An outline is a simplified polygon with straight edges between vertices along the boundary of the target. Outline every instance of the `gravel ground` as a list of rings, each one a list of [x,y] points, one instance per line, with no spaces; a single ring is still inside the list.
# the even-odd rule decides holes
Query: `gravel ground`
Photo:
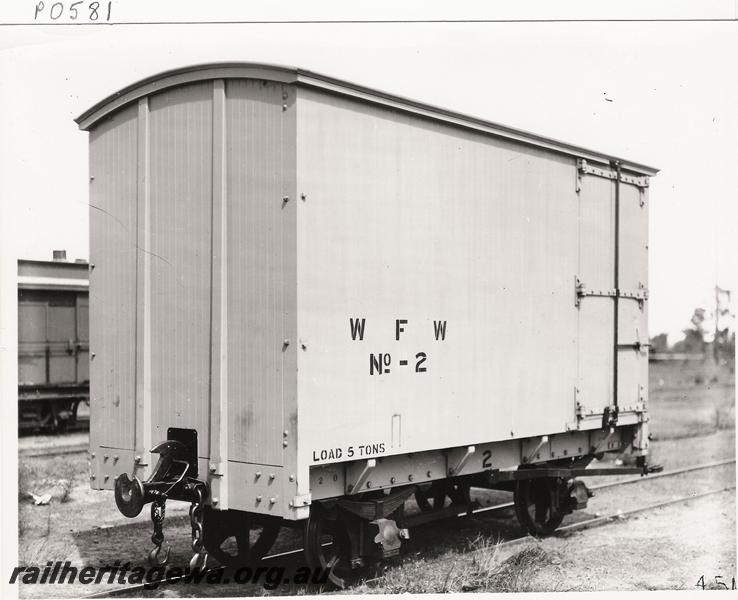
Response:
[[[520,530],[510,511],[436,523],[414,529],[403,559],[384,564],[382,572],[365,574],[371,583],[357,583],[350,591],[356,593],[484,590],[509,591],[692,589],[702,575],[706,586],[715,586],[715,575],[730,585],[735,573],[735,490],[674,505],[586,531],[550,538],[524,549],[494,550],[494,541],[520,536]],[[112,494],[89,490],[87,459],[83,453],[50,457],[19,456],[19,564],[43,566],[47,561],[68,560],[75,566],[113,564],[116,560],[144,566],[151,532],[148,510],[131,521],[117,513]],[[654,438],[651,462],[663,463],[667,470],[736,456],[733,393],[724,387],[652,394],[651,409]],[[735,485],[734,464],[703,472],[652,480],[622,488],[600,489],[587,508],[567,517],[564,524],[672,498]],[[165,533],[172,546],[172,563],[185,565],[190,556],[187,506],[174,502],[167,509]],[[266,593],[260,586],[192,586],[174,585],[144,594],[148,596],[259,595]],[[21,598],[74,597],[111,589],[109,585],[20,585]],[[50,436],[45,438],[21,438],[20,446],[34,448],[69,444],[69,437]],[[301,542],[296,532],[286,530],[275,545],[274,552],[298,548]],[[476,496],[486,505],[510,500],[511,494],[486,492]],[[52,496],[48,505],[35,505],[30,494]],[[275,594],[302,593],[303,589],[279,587]],[[590,485],[612,478],[588,478]],[[476,578],[477,584],[464,584],[464,580]],[[85,434],[74,434],[77,444]],[[515,577],[501,577],[510,570]],[[486,557],[481,570],[479,556]],[[472,555],[470,548],[483,549]]]
[[[736,577],[735,530],[735,490],[648,512],[626,520],[561,538],[557,537],[544,540],[541,545],[562,561],[559,565],[553,564],[539,572],[531,584],[538,589],[565,589],[578,591],[681,590],[696,590],[698,581],[703,577],[706,586],[715,587],[716,575],[730,587],[732,578]]]
[[[567,536],[548,539],[541,543],[552,559],[539,561],[542,566],[526,585],[538,590],[569,589],[595,590],[674,589],[687,587],[696,574],[733,576],[735,572],[735,495],[733,491],[645,513],[635,518]],[[87,481],[76,479],[66,502],[54,501],[43,507],[24,500],[20,505],[20,564],[44,564],[49,560],[69,560],[74,565],[105,565],[118,560],[144,566],[151,530],[146,511],[134,520],[126,520],[116,512],[111,494],[89,491]],[[373,585],[359,584],[353,592],[397,591],[391,581],[420,555],[429,569],[417,576],[429,585],[439,576],[434,560],[446,566],[458,563],[461,570],[466,562],[470,540],[497,540],[520,536],[520,531],[510,511],[463,519],[453,520],[417,528],[404,559],[394,565]],[[586,509],[568,517],[564,524],[679,496],[694,494],[735,484],[735,466],[730,465],[704,472],[684,474],[676,478],[655,479],[624,488],[611,488],[598,491]],[[689,454],[675,452],[686,440],[671,440],[655,444],[654,452],[683,457],[667,465],[667,469],[726,457],[725,450],[735,446],[734,431],[724,431],[689,440]],[[168,510],[165,532],[172,546],[172,563],[184,565],[189,558],[189,529],[185,506],[175,502]],[[196,586],[173,586],[146,593],[147,596],[176,595],[263,595],[261,587],[233,585],[224,587]],[[60,586],[22,585],[19,592],[23,598],[74,597],[116,587],[103,585],[66,585]],[[295,532],[285,530],[273,551],[277,552],[299,547],[300,541]],[[61,469],[65,466],[73,473],[86,472],[78,455],[67,460],[60,456],[51,460]],[[509,500],[509,493],[480,494],[488,504]],[[27,470],[44,459],[27,457],[22,463]],[[501,552],[498,558],[503,561],[507,553]],[[292,591],[281,587],[281,593]]]

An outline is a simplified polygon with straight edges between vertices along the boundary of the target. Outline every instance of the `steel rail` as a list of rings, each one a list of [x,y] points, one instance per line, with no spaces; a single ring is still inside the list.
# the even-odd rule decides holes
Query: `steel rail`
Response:
[[[89,445],[85,443],[66,446],[43,448],[38,448],[18,449],[18,458],[50,457],[69,454],[77,454],[87,452],[89,449]]]
[[[657,479],[663,477],[678,475],[684,473],[718,467],[736,462],[736,458],[731,458],[709,463],[685,467],[668,471],[663,471],[659,473],[653,473],[648,475],[613,481],[592,486],[590,489],[595,490],[624,485]]]
[[[627,510],[596,517],[557,528],[555,534],[567,533],[586,529],[625,519],[630,516],[651,510],[655,510],[664,507],[736,489],[736,485],[732,485],[703,492],[671,499]],[[512,547],[531,540],[539,540],[529,534],[524,536],[496,543],[495,548]],[[379,580],[379,577],[363,581],[367,585]],[[475,555],[484,549],[471,550],[468,554]]]
[[[644,506],[629,510],[596,517],[557,528],[556,534],[580,530],[617,520],[621,520],[635,514],[735,489],[735,485],[696,494],[679,497]],[[719,461],[686,467],[597,485],[590,488],[594,490],[647,481],[659,478],[674,476],[690,472],[718,467],[737,462],[734,458]],[[154,581],[149,583],[123,587],[82,596],[82,598],[97,598],[114,597],[144,589],[148,586],[175,583],[187,578],[187,574]],[[295,549],[269,555],[263,557],[261,562],[270,561],[279,558],[296,556],[303,552],[303,548]],[[487,507],[482,507],[472,510],[471,515],[514,507],[514,502],[508,502]],[[530,534],[500,542],[495,547],[509,547],[534,538]],[[207,569],[207,573],[223,571],[224,567],[221,566]],[[466,512],[457,513],[456,518],[469,517],[470,513]],[[374,578],[363,583],[370,583],[380,578]]]
[[[736,489],[735,485],[718,488],[704,492],[678,497],[629,510],[623,511],[586,520],[560,527],[555,531],[560,532],[576,531],[581,529],[585,529],[595,524],[616,519],[620,520],[636,514],[704,497]]]
[[[731,458],[711,463],[707,463],[656,473],[608,482],[589,487],[590,490],[596,490],[648,481],[664,477],[676,476],[684,473],[718,467],[736,462],[736,458]],[[487,507],[483,507],[473,510],[472,514],[515,507],[513,502],[507,502]],[[459,517],[467,516],[467,512],[463,512],[456,515]]]

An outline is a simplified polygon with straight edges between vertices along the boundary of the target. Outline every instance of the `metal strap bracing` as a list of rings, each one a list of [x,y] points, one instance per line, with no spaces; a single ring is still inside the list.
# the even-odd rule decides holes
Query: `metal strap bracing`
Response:
[[[592,175],[631,184],[641,188],[648,188],[650,184],[650,178],[647,176],[636,176],[624,174],[621,169],[616,168],[612,169],[603,168],[594,166],[585,159],[577,159],[577,169],[579,174],[585,174]]]

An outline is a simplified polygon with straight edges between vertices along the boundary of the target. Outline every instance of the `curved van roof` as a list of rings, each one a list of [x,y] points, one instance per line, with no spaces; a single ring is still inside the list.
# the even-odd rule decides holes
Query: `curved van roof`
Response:
[[[656,175],[658,169],[571,144],[424,103],[296,67],[246,62],[229,62],[194,65],[166,71],[139,81],[112,94],[82,113],[75,121],[82,130],[90,131],[102,119],[124,106],[141,98],[165,89],[193,82],[217,79],[240,78],[260,79],[274,81],[322,90],[328,93],[352,97],[361,101],[386,106],[393,109],[448,123],[580,158],[607,164],[611,161],[618,160],[624,170],[648,176]]]

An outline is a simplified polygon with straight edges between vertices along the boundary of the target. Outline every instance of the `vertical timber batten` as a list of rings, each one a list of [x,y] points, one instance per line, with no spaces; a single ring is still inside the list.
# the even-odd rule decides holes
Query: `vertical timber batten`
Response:
[[[150,464],[151,434],[151,412],[152,408],[151,387],[151,348],[150,247],[150,184],[149,169],[150,161],[149,110],[148,97],[143,97],[138,103],[137,207],[136,216],[136,358],[135,438],[134,443],[136,457],[141,457],[134,469],[139,465],[146,467]]]
[[[211,334],[210,369],[211,376],[210,395],[210,462],[215,469],[211,483],[213,498],[217,498],[219,509],[229,509],[227,489],[228,439],[227,307],[227,203],[225,162],[226,142],[226,100],[224,79],[213,81],[212,200]]]
[[[616,411],[618,406],[618,385],[619,371],[618,367],[619,357],[619,311],[620,279],[619,273],[620,269],[620,196],[621,166],[619,161],[613,161],[612,165],[615,170],[614,226],[614,273],[613,277],[614,297],[613,354],[613,400],[612,404]],[[617,411],[615,417],[617,420]]]
[[[297,182],[297,91],[294,86],[282,85],[284,106],[281,122],[281,181],[283,196],[292,199],[282,210],[281,262],[284,273],[282,293],[282,330],[285,338],[293,340],[291,353],[283,354],[282,375],[283,421],[285,433],[283,465],[291,465],[291,478],[284,482],[283,493],[287,501],[294,501],[299,496],[305,497],[310,492],[308,471],[301,472],[298,457],[298,427],[297,378],[299,353],[305,350],[298,334],[297,285],[297,232],[298,206],[306,202],[305,190],[298,191]],[[310,509],[305,505],[295,504],[289,518],[304,518]]]

